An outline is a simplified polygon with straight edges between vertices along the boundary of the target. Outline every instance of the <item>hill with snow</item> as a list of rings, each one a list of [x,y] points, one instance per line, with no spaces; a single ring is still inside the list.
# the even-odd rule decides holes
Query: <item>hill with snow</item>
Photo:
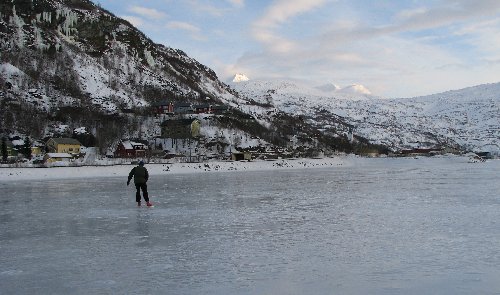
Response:
[[[215,72],[179,50],[155,43],[125,20],[119,18],[88,0],[42,0],[38,1],[4,1],[0,3],[0,103],[2,110],[0,121],[0,136],[20,135],[39,139],[51,136],[72,136],[71,131],[85,127],[97,137],[96,141],[103,149],[124,138],[140,138],[151,141],[159,136],[161,118],[154,118],[154,105],[158,103],[208,104],[221,105],[225,101],[237,100],[232,90],[218,79]],[[222,122],[218,133],[235,133]],[[210,134],[216,132],[209,128],[203,128]],[[249,133],[242,129],[241,134],[251,137]]]
[[[340,136],[352,130],[354,134],[365,138],[374,143],[385,145],[394,150],[417,148],[448,147],[474,151],[486,151],[499,154],[500,148],[500,83],[483,85],[421,97],[402,99],[384,99],[370,95],[370,91],[360,85],[345,88],[341,88],[333,84],[314,86],[301,82],[289,80],[280,80],[262,81],[254,80],[231,85],[242,95],[259,104],[247,107],[248,111],[264,118],[270,109],[305,118],[323,132]]]

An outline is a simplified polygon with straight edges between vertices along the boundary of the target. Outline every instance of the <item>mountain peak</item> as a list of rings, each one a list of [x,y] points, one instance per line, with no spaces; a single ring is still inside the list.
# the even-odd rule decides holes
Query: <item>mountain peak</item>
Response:
[[[242,82],[249,81],[249,79],[245,74],[241,74],[239,73],[235,75],[232,81],[233,82],[237,83]]]

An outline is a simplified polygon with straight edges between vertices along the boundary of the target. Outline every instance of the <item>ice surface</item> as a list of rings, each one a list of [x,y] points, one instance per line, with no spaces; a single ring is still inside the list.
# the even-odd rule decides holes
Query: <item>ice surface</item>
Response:
[[[500,161],[471,164],[460,158],[439,159],[357,159],[354,165],[303,170],[258,171],[159,175],[153,175],[148,186],[156,208],[135,208],[133,187],[125,187],[126,175],[119,177],[34,181],[0,181],[0,289],[2,294],[493,294],[500,289],[500,250],[500,184],[498,177]]]

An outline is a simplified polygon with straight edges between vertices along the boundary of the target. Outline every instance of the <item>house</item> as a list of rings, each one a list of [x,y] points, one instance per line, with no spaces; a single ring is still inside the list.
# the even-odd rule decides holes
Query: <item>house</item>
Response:
[[[174,105],[174,113],[180,113],[178,114],[185,113],[193,113],[193,108],[191,104],[189,103],[178,103]]]
[[[414,148],[412,149],[406,150],[402,150],[401,153],[404,156],[431,156],[439,153],[443,150],[439,148]]]
[[[47,141],[46,146],[49,153],[67,153],[75,155],[80,153],[81,145],[81,144],[78,140],[71,138],[52,138]]]
[[[123,158],[134,158],[145,157],[148,149],[147,145],[143,143],[131,141],[127,140],[128,141],[121,141],[118,145],[114,153],[115,158],[116,157]]]
[[[32,146],[31,149],[31,153],[33,156],[40,155],[42,152],[42,148],[38,146]]]
[[[152,105],[154,113],[157,114],[173,114],[174,112],[174,105],[170,102],[160,102]]]
[[[195,138],[200,135],[201,123],[198,119],[179,119],[177,120],[168,120],[164,121],[161,125],[161,133],[163,138],[182,139]]]
[[[199,114],[200,113],[210,113],[211,111],[211,106],[208,104],[200,104],[198,105],[193,105],[194,112]]]
[[[211,108],[211,112],[215,114],[221,114],[225,113],[228,109],[228,107],[224,105],[212,105]]]
[[[45,163],[64,162],[69,162],[74,158],[73,155],[72,155],[68,153],[46,153],[44,157],[44,161]]]
[[[33,156],[41,155],[44,150],[45,145],[41,142],[36,141],[32,143],[31,152]]]
[[[244,161],[242,160],[251,161],[252,159],[252,153],[250,152],[233,152],[231,156],[231,159],[234,161]]]

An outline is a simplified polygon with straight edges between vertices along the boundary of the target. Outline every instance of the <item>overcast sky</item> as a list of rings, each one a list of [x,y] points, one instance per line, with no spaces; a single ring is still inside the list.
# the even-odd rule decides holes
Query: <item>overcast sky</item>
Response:
[[[342,87],[352,84],[362,84],[371,90],[373,94],[385,97],[407,97],[429,94],[481,84],[500,82],[500,0],[494,0],[274,0],[270,1],[252,0],[93,0],[117,16],[126,19],[157,43],[182,50],[192,57],[213,69],[222,81],[227,82],[237,73],[243,73],[251,79],[284,78],[305,79],[317,84],[333,83]]]

